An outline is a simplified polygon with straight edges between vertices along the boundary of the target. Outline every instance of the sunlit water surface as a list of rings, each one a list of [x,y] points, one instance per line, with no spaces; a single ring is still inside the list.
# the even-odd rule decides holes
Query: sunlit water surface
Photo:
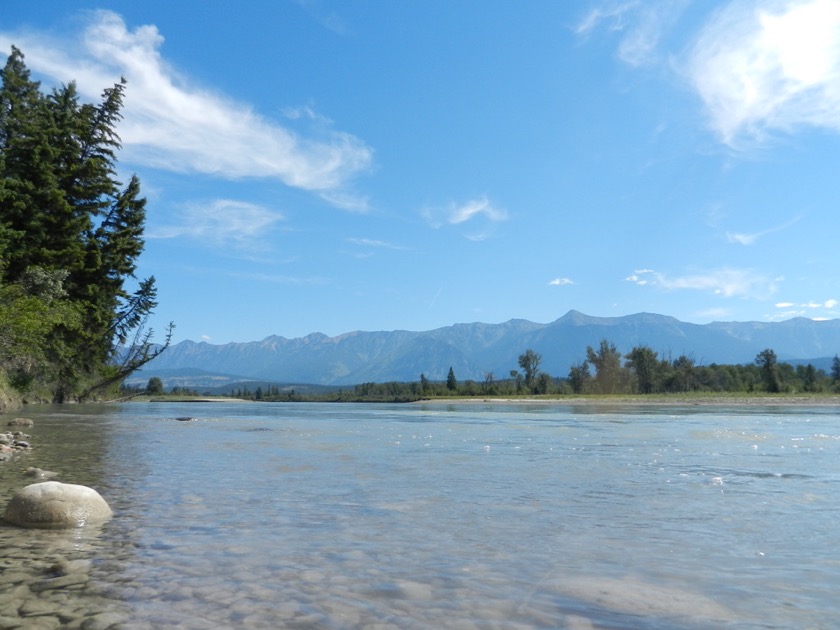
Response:
[[[840,411],[834,408],[576,407],[567,405],[443,404],[390,405],[227,403],[193,404],[131,403],[122,405],[27,408],[23,414],[35,420],[32,452],[0,467],[1,504],[28,481],[20,470],[31,465],[59,472],[61,481],[94,486],[116,511],[113,519],[102,527],[65,532],[23,530],[0,524],[0,554],[6,571],[35,571],[31,558],[93,559],[91,579],[83,590],[68,591],[67,605],[97,604],[124,616],[122,627],[247,628],[831,628],[840,620]]]

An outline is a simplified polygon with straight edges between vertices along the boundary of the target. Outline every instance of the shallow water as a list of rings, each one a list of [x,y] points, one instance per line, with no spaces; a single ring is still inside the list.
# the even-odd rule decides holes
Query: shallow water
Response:
[[[33,451],[0,468],[0,506],[29,481],[20,471],[28,465],[59,472],[58,480],[95,487],[116,512],[102,527],[61,532],[24,530],[0,524],[0,623],[58,620],[63,627],[107,627],[106,619],[126,628],[835,628],[840,610],[840,410],[832,408],[594,408],[563,405],[393,405],[226,403],[198,404],[132,403],[121,405],[29,408]],[[57,584],[50,568],[59,561],[81,565],[81,578]]]

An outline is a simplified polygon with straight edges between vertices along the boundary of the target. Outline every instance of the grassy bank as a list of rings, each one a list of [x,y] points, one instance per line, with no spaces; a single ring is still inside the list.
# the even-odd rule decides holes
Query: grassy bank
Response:
[[[725,406],[739,405],[760,406],[840,406],[840,394],[779,394],[709,393],[631,395],[573,395],[505,397],[435,397],[423,399],[416,402],[438,404],[493,403],[564,404],[587,405],[716,405]]]

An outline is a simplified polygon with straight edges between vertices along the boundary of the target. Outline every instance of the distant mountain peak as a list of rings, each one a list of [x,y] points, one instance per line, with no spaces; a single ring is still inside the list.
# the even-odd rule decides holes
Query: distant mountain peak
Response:
[[[587,346],[596,347],[603,338],[613,343],[623,354],[643,344],[667,359],[684,355],[696,358],[699,363],[752,363],[758,352],[772,347],[780,360],[815,359],[840,354],[840,320],[818,321],[800,318],[779,322],[689,324],[669,316],[643,312],[620,317],[593,317],[572,309],[550,325],[515,318],[501,324],[474,323],[453,325],[419,333],[401,330],[373,332],[355,331],[331,337],[317,332],[294,340],[272,335],[261,342],[233,343],[219,345],[186,341],[175,344],[146,366],[144,373],[153,375],[155,370],[198,369],[268,381],[306,383],[317,385],[352,385],[366,382],[417,381],[421,373],[431,380],[444,380],[451,366],[459,380],[483,381],[489,373],[502,378],[518,367],[518,356],[528,348],[542,354],[542,370],[553,376],[566,376],[571,366],[585,358]]]

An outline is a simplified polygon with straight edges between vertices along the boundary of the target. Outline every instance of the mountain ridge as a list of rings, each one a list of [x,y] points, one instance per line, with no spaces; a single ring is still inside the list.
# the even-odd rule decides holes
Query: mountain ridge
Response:
[[[605,338],[625,354],[638,345],[650,346],[662,358],[673,359],[686,354],[699,365],[714,363],[735,364],[752,362],[757,353],[769,347],[775,351],[780,361],[801,361],[840,354],[840,319],[818,321],[800,317],[780,322],[714,322],[707,324],[687,323],[666,315],[645,312],[615,317],[598,317],[571,310],[551,323],[543,324],[515,318],[499,324],[461,323],[426,331],[352,331],[331,337],[318,331],[292,340],[275,334],[258,341],[221,344],[185,340],[174,344],[142,370],[145,375],[157,370],[196,369],[277,382],[302,382],[320,385],[352,385],[366,382],[417,381],[421,373],[431,380],[443,380],[451,366],[459,380],[483,380],[491,372],[495,378],[505,378],[516,368],[519,354],[530,348],[542,355],[541,369],[552,376],[566,376],[571,366],[586,359],[586,346],[596,347]]]

